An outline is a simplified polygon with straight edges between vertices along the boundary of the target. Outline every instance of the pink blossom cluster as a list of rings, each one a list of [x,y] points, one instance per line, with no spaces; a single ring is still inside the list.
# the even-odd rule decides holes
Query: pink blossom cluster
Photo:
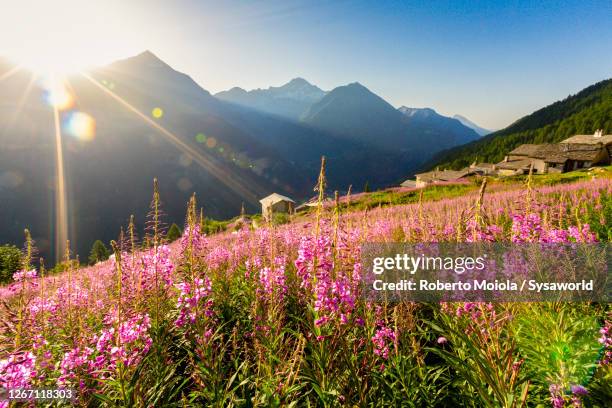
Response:
[[[21,282],[28,279],[33,279],[37,277],[37,271],[34,269],[29,271],[23,270],[14,273],[13,276],[13,280],[16,282]]]
[[[190,247],[192,251],[198,254],[202,254],[206,249],[207,245],[206,234],[202,233],[199,225],[195,224],[194,226],[187,225],[181,237],[180,242],[181,253],[185,253],[188,249]]]
[[[92,337],[91,346],[76,347],[65,353],[60,363],[60,376],[57,381],[60,386],[71,384],[78,378],[80,387],[84,377],[88,377],[103,379],[108,377],[121,364],[123,368],[135,367],[150,348],[152,340],[148,333],[150,326],[150,319],[148,314],[133,316],[117,325],[116,316],[109,317],[107,321],[113,323],[113,326],[105,328],[99,333]]]
[[[598,340],[603,347],[603,355],[600,361],[600,365],[608,365],[612,360],[612,321],[607,320],[604,326],[599,330],[600,336]]]
[[[175,267],[171,259],[171,250],[169,246],[165,245],[158,246],[160,247],[150,249],[143,254],[141,260],[142,265],[140,270],[141,282],[141,288],[145,290],[151,290],[157,287],[161,287],[165,285],[167,287],[171,286],[173,282],[173,274]]]
[[[257,290],[257,295],[268,301],[282,301],[287,291],[286,279],[285,274],[286,257],[282,256],[283,257],[275,257],[274,264],[272,267],[263,267],[259,272],[259,284]]]
[[[513,214],[512,217],[511,241],[516,243],[533,242],[547,242],[554,243],[577,242],[597,242],[596,236],[590,230],[590,224],[583,224],[581,228],[574,226],[569,226],[567,230],[559,229],[547,229],[542,226],[542,221],[540,215],[536,213],[531,213],[527,214]]]
[[[67,282],[58,288],[54,297],[57,299],[57,303],[67,306],[74,307],[84,307],[88,306],[90,298],[90,292],[87,288],[83,286],[78,282]]]
[[[209,317],[213,315],[212,305],[213,307],[212,299],[209,298],[212,288],[210,280],[206,277],[202,278],[195,278],[193,283],[187,282],[182,282],[176,285],[179,292],[179,296],[177,302],[177,307],[179,315],[175,322],[176,327],[182,327],[189,323],[194,325],[199,313]]]
[[[8,286],[9,292],[14,293],[20,292],[34,288],[38,286],[37,271],[33,270],[25,271],[27,270],[21,270],[14,273],[13,276],[13,283]]]
[[[22,388],[26,388],[31,385],[31,380],[35,378],[37,374],[36,367],[36,357],[32,352],[28,351],[29,352],[19,352],[11,354],[6,359],[0,360],[0,388],[7,389]],[[8,403],[5,405],[1,405],[6,401],[0,401],[0,407],[7,407]]]
[[[396,344],[397,338],[395,333],[393,329],[386,326],[383,321],[376,330],[374,334],[371,339],[374,347],[374,354],[379,356],[386,360],[389,356],[390,351],[390,347],[392,347]]]
[[[56,312],[59,308],[58,303],[52,299],[45,299],[38,296],[33,299],[30,303],[28,307],[29,313],[34,318],[40,313],[48,313],[52,314]]]
[[[554,384],[549,385],[550,399],[553,408],[563,408],[565,404],[565,401],[563,396],[564,394],[562,386]]]

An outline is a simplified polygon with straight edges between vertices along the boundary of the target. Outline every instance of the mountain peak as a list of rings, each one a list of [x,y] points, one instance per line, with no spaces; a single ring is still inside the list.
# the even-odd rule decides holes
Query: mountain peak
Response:
[[[132,64],[140,66],[153,67],[169,67],[169,65],[159,58],[159,57],[149,50],[146,50],[134,56],[115,62],[121,64]]]
[[[359,82],[355,81],[357,82],[353,82],[346,85],[348,88],[361,89],[366,89],[367,91],[367,88]]]
[[[313,85],[303,78],[299,77],[297,77],[292,79],[286,84],[282,86],[313,86]]]
[[[407,116],[414,117],[427,117],[437,115],[439,114],[433,109],[431,108],[414,108],[403,106],[397,109],[402,113]]]

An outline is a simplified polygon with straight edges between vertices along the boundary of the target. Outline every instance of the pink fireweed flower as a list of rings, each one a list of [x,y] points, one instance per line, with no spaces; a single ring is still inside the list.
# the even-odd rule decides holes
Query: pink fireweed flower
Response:
[[[13,280],[16,282],[21,282],[25,280],[37,278],[37,271],[35,270],[28,270],[30,271],[20,270],[22,271],[15,272],[13,275]]]
[[[275,266],[271,268],[267,267],[262,268],[259,273],[259,286],[257,289],[257,294],[266,300],[270,300],[275,299],[279,301],[282,301],[287,291],[287,287],[285,281],[285,271],[286,257],[278,257],[275,261]]]
[[[76,379],[79,372],[85,374],[90,371],[90,363],[89,358],[94,353],[94,349],[89,347],[81,348],[77,347],[65,353],[60,363],[60,376],[57,381],[59,386],[65,386],[73,380]]]
[[[602,336],[597,341],[603,346],[602,353],[599,364],[603,366],[612,363],[612,323],[609,319],[605,323],[604,327],[601,328],[599,332]]]
[[[12,277],[13,277],[13,282],[8,286],[8,290],[13,293],[28,289],[34,288],[38,286],[37,271],[33,270],[25,271],[26,270],[21,270],[14,273]]]
[[[376,331],[374,335],[371,339],[374,346],[374,353],[379,356],[386,360],[389,356],[390,351],[390,347],[395,345],[396,341],[396,335],[394,331],[390,328],[385,326],[380,326]]]
[[[31,352],[20,352],[9,355],[6,359],[0,360],[0,388],[5,389],[27,388],[30,387],[37,374],[36,367],[36,356]],[[8,401],[0,401],[0,407],[8,407]]]
[[[593,242],[597,242],[597,238],[596,238],[595,234],[590,231],[590,224],[584,224],[580,230],[578,227],[572,226],[568,227],[568,232],[570,237],[574,239],[577,242],[583,242],[588,243]]]
[[[300,286],[303,288],[312,288],[312,281],[315,276],[318,281],[320,275],[323,277],[329,274],[333,268],[332,249],[332,243],[330,237],[326,235],[322,235],[315,241],[314,237],[308,236],[302,237],[298,250],[298,257],[295,262],[297,273],[302,281]]]
[[[232,254],[229,250],[224,247],[220,246],[216,246],[210,250],[206,257],[206,263],[210,269],[217,269],[224,265],[228,264],[232,258]]]
[[[177,301],[177,308],[179,311],[179,315],[175,322],[176,327],[183,327],[186,323],[194,324],[198,316],[198,313],[208,317],[212,316],[212,300],[208,298],[212,290],[212,286],[210,280],[206,277],[202,278],[196,278],[193,283],[183,282],[176,285],[179,292],[179,297]]]
[[[511,216],[512,220],[511,237],[512,242],[518,243],[523,242],[538,242],[543,230],[541,224],[541,219],[539,214],[533,213],[529,214],[514,214]]]
[[[155,288],[156,282],[156,278],[159,286],[163,285],[168,286],[172,285],[172,278],[175,267],[171,259],[171,253],[170,248],[166,245],[162,245],[158,247],[150,249],[142,255],[141,262],[141,285],[142,289],[149,290]]]
[[[565,404],[564,398],[563,395],[563,390],[561,386],[555,384],[551,384],[549,387],[550,397],[551,403],[553,408],[563,408]]]
[[[96,353],[90,355],[94,358],[89,361],[91,369],[102,373],[115,370],[120,361],[124,367],[132,367],[137,365],[150,348],[152,340],[148,333],[151,326],[150,319],[148,314],[139,314],[124,321],[120,324],[117,330],[113,327],[104,328],[99,335],[95,335],[92,340],[95,345]],[[116,317],[112,317],[108,320],[114,321]]]
[[[35,297],[30,303],[28,307],[29,312],[31,317],[35,318],[39,313],[48,313],[52,314],[56,312],[59,308],[57,303],[52,299],[44,299],[39,297]]]
[[[207,246],[206,234],[202,233],[199,225],[197,224],[192,227],[188,225],[186,226],[182,236],[181,235],[180,243],[181,253],[185,253],[190,245],[193,251],[196,255],[202,254],[205,250]]]

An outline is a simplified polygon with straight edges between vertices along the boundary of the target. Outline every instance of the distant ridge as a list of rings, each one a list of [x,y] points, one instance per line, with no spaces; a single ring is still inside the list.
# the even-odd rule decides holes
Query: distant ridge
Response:
[[[612,129],[612,79],[608,79],[590,86],[573,95],[542,108],[516,121],[504,129],[497,131],[471,143],[441,152],[434,156],[422,169],[430,169],[436,167],[460,168],[468,165],[475,160],[494,163],[502,160],[505,154],[522,144],[556,143],[571,136],[578,134],[592,134],[598,129],[603,129],[604,133],[610,133]]]
[[[475,123],[462,115],[456,114],[452,117],[458,120],[464,125],[472,129],[481,136],[484,136],[493,132],[493,130],[486,129],[479,126]]]
[[[271,114],[288,118],[294,120],[298,120],[310,106],[325,96],[325,92],[318,87],[310,83],[304,79],[298,77],[281,86],[264,89],[258,89],[247,91],[239,87],[234,87],[227,91],[221,91],[214,96],[222,100]]]

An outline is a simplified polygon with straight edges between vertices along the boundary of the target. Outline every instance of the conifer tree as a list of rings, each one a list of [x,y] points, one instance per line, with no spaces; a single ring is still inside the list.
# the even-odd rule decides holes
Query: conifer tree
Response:
[[[89,257],[89,261],[92,265],[97,263],[108,259],[110,254],[109,250],[101,240],[96,240],[93,245]]]

